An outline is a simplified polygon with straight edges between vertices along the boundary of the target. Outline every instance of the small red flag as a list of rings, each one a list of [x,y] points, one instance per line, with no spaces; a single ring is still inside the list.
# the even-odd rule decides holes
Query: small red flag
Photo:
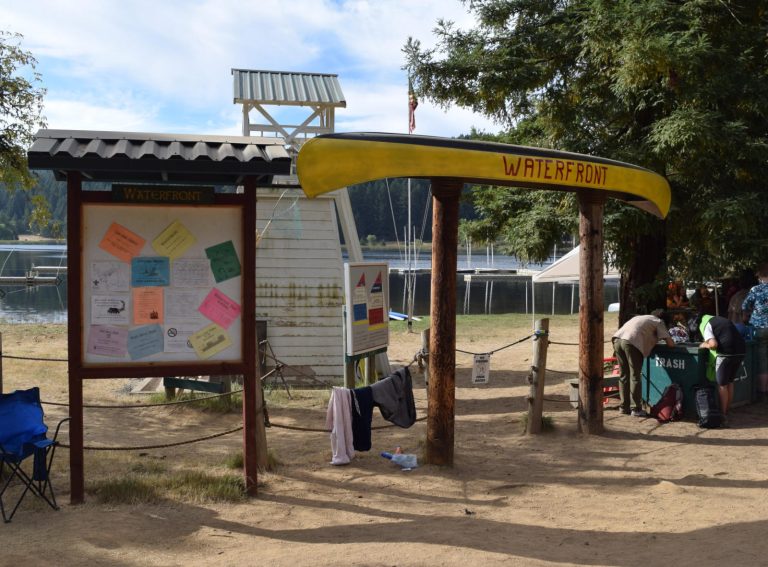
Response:
[[[409,114],[409,135],[414,131],[416,126],[415,117],[415,111],[418,105],[418,101],[416,96],[413,90],[412,82],[409,76],[408,104]]]

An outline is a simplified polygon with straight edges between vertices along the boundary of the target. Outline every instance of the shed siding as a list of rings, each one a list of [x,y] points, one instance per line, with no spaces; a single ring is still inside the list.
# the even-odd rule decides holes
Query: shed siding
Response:
[[[288,366],[283,371],[287,379],[296,383],[321,385],[302,374],[311,373],[320,381],[339,383],[343,375],[343,337],[342,316],[343,294],[343,262],[333,200],[329,198],[309,200],[298,190],[287,190],[280,199],[280,191],[263,189],[259,193],[257,211],[257,227],[259,234],[256,263],[256,308],[258,317],[267,319],[267,337],[275,356]]]

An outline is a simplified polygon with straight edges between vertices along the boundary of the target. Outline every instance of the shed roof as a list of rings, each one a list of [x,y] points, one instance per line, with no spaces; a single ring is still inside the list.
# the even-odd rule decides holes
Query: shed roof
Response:
[[[246,176],[256,177],[261,184],[270,184],[274,175],[287,175],[290,171],[291,159],[280,138],[264,138],[233,136],[215,136],[42,129],[35,136],[35,141],[28,151],[29,169],[52,169],[58,179],[66,179],[66,171],[80,171],[86,181],[171,182],[227,185],[241,183]]]
[[[232,69],[234,88],[234,103],[253,102],[276,105],[296,105],[321,104],[336,107],[346,108],[346,101],[336,74],[328,74]]]

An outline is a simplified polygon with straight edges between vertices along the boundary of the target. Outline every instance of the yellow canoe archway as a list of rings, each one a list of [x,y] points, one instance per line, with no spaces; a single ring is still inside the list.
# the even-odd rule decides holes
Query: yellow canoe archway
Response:
[[[385,178],[445,178],[460,179],[466,183],[581,192],[594,192],[625,201],[662,218],[667,215],[671,201],[669,184],[665,178],[649,170],[613,160],[553,150],[478,141],[380,133],[326,134],[309,140],[302,147],[297,160],[297,173],[304,191],[310,198],[342,187]]]
[[[653,172],[633,165],[602,158],[552,150],[468,140],[380,133],[348,133],[323,135],[304,142],[297,159],[297,172],[302,188],[309,198],[350,185],[386,178],[408,177],[430,179],[433,198],[433,224],[429,354],[430,370],[426,449],[426,462],[439,465],[453,465],[455,410],[456,288],[459,199],[465,183],[575,192],[579,207],[579,238],[582,252],[580,270],[579,400],[578,419],[580,431],[600,434],[603,430],[602,384],[603,332],[603,214],[606,197],[622,200],[664,219],[670,209],[671,193],[667,179]],[[529,396],[528,433],[538,433],[542,409],[543,385],[541,381],[540,394]]]

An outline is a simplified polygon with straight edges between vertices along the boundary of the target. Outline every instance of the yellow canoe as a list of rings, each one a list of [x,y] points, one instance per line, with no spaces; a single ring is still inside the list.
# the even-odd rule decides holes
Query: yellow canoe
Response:
[[[461,139],[381,133],[340,133],[317,136],[304,143],[297,158],[297,175],[306,195],[312,197],[347,186],[384,178],[445,178],[460,179],[467,183],[565,191],[592,192],[623,200],[661,218],[667,215],[671,200],[670,186],[664,177],[649,170],[629,164],[597,157],[546,149]]]

